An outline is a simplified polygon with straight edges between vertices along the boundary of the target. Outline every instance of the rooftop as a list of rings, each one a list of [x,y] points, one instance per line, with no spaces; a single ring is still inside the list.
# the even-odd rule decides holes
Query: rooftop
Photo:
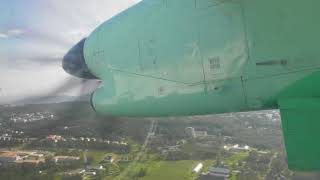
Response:
[[[74,156],[55,156],[54,159],[71,159],[78,160],[81,158]]]
[[[16,161],[16,163],[22,163],[35,164],[39,164],[40,162],[44,162],[44,160],[18,160],[20,161]]]
[[[226,168],[212,167],[210,167],[209,170],[209,172],[213,173],[217,173],[220,174],[218,173],[225,174],[229,174],[230,172],[230,170]]]
[[[101,165],[96,165],[98,166],[87,166],[86,169],[89,170],[102,170],[105,168]]]
[[[17,156],[17,152],[13,151],[1,151],[0,153],[0,157],[16,157]]]

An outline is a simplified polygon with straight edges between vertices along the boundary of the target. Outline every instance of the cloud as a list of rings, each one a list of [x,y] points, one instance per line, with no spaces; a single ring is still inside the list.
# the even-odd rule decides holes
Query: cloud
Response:
[[[3,33],[0,33],[0,39],[7,39],[8,37],[8,35]]]
[[[61,67],[61,61],[63,56],[72,46],[83,38],[88,36],[101,23],[140,1],[141,0],[130,0],[106,1],[96,0],[79,2],[78,0],[68,0],[43,1],[29,0],[32,2],[11,3],[15,1],[10,1],[13,10],[9,12],[9,16],[5,19],[8,23],[1,25],[2,16],[0,16],[0,39],[9,42],[0,44],[0,87],[6,92],[5,96],[11,96],[26,95],[32,93],[36,94],[50,90],[64,82],[65,78],[72,78]],[[74,94],[73,91],[67,94]]]
[[[24,34],[26,32],[24,30],[20,29],[11,29],[7,31],[7,35],[13,37],[19,36]]]
[[[24,33],[25,35],[25,31],[22,29],[10,29],[5,32],[0,32],[0,39],[16,38],[17,38],[23,35]]]

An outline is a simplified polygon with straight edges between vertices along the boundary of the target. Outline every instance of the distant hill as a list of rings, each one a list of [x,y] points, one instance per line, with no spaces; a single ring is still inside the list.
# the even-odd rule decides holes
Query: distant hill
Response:
[[[0,100],[0,104],[15,105],[37,104],[48,104],[65,102],[84,101],[89,101],[90,96],[88,95],[84,95],[86,96],[54,96],[36,97],[2,97]]]

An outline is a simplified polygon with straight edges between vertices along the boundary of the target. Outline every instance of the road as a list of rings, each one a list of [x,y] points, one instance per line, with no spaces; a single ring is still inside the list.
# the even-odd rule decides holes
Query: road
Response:
[[[157,127],[158,124],[156,120],[152,120],[147,135],[143,144],[140,151],[139,151],[137,155],[127,168],[115,179],[117,180],[121,180],[125,177],[127,176],[127,175],[141,158],[146,152],[147,151],[147,147],[152,136],[154,136],[156,131]]]
[[[270,160],[269,164],[268,165],[268,169],[266,173],[262,178],[265,180],[266,180],[267,175],[269,174],[272,169],[272,165],[275,158],[276,159],[278,157],[278,153],[274,153]]]

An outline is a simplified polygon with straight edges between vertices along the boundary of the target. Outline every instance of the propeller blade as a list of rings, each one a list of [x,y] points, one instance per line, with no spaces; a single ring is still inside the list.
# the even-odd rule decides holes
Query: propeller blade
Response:
[[[65,80],[61,85],[52,89],[51,91],[42,93],[38,95],[24,98],[17,101],[13,104],[36,104],[54,101],[55,98],[59,96],[65,95],[65,93],[71,90],[76,90],[76,94],[73,94],[74,97],[73,101],[81,100],[84,96],[91,94],[100,84],[100,81],[83,79],[81,80],[73,78],[68,78],[70,79]],[[89,101],[89,97],[85,99]]]

